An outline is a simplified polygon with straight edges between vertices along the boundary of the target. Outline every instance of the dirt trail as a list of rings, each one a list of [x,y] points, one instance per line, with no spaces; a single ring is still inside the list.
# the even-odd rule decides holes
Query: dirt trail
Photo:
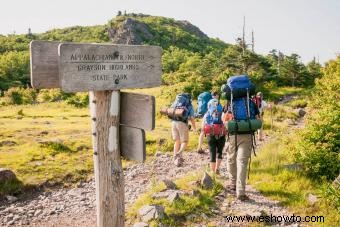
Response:
[[[94,180],[88,182],[79,183],[76,188],[64,188],[46,192],[41,192],[30,198],[23,199],[13,203],[0,204],[0,226],[96,226],[95,199]],[[184,154],[185,161],[183,167],[175,167],[172,163],[172,157],[170,153],[157,153],[151,162],[133,165],[124,170],[125,180],[125,191],[126,207],[133,203],[140,195],[146,191],[153,182],[158,182],[163,179],[176,179],[192,171],[200,170],[208,165],[209,161],[209,156],[207,152],[202,155],[192,152],[188,152]],[[229,193],[225,193],[223,198],[216,199],[220,208],[215,216],[209,218],[209,221],[216,224],[216,226],[228,226],[229,224],[223,216],[224,214],[253,215],[265,214],[280,215],[292,215],[283,207],[279,206],[277,201],[271,200],[263,196],[253,188],[251,186],[247,186],[246,190],[251,200],[247,202],[239,202],[235,200],[235,196]],[[221,177],[226,179],[226,162],[224,161],[221,167]],[[290,96],[280,102],[285,103],[295,96]],[[263,143],[265,143],[270,139],[267,135]]]

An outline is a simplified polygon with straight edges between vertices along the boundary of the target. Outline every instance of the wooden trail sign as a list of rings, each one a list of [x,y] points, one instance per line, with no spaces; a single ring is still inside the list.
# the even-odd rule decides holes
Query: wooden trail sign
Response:
[[[31,81],[32,87],[37,89],[48,88],[60,88],[59,77],[59,70],[58,47],[61,42],[47,41],[32,41],[30,44],[30,61]]]
[[[128,93],[120,93],[119,88],[138,88],[159,86],[161,82],[161,48],[150,46],[138,46],[91,44],[78,44],[43,41],[32,41],[30,45],[31,61],[31,74],[32,86],[36,88],[54,88],[61,87],[65,92],[84,91],[90,91],[90,109],[92,124],[92,138],[93,144],[97,210],[97,226],[103,227],[110,226],[124,226],[124,188],[123,173],[121,161],[121,154],[128,158],[141,161],[145,160],[145,133],[143,129],[152,130],[155,126],[155,100],[153,96]]]
[[[152,46],[111,45],[97,44],[79,44],[63,43],[59,45],[59,72],[61,87],[64,91],[70,92],[81,91],[114,90],[125,88],[144,88],[148,87],[159,86],[161,82],[160,76],[153,75],[161,75],[161,47]]]

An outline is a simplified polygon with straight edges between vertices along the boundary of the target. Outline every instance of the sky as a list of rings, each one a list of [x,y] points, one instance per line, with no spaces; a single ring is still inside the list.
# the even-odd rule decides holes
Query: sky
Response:
[[[0,26],[0,34],[6,35],[14,33],[18,34],[27,33],[29,27],[35,34],[55,28],[61,28],[78,25],[90,25],[105,24],[120,11],[130,13],[140,13],[173,18],[177,20],[187,20],[201,29],[204,33],[213,38],[218,38],[228,43],[235,43],[236,38],[242,36],[243,17],[246,22],[245,30],[246,40],[250,43],[252,30],[254,31],[255,51],[261,54],[267,54],[271,49],[276,49],[287,55],[294,53],[300,54],[302,62],[308,63],[314,57],[322,63],[335,58],[340,52],[340,0],[72,0],[56,0],[52,1],[42,0],[5,0],[1,3]]]

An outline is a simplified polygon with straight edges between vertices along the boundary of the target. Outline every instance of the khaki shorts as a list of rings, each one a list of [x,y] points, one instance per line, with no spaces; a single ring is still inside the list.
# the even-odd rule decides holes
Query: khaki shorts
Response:
[[[179,121],[172,121],[172,134],[173,140],[179,140],[182,142],[180,143],[188,142],[189,136],[189,132],[188,125],[186,123]]]

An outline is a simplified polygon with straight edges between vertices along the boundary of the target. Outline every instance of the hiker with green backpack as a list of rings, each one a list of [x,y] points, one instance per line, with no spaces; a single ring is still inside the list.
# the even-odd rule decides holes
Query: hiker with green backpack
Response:
[[[227,83],[221,89],[224,95],[228,101],[228,105],[225,110],[227,115],[231,116],[226,123],[228,131],[228,147],[227,152],[228,156],[227,161],[227,166],[229,178],[227,189],[232,191],[236,191],[237,199],[243,201],[249,199],[245,192],[247,173],[247,165],[250,164],[251,152],[253,150],[255,155],[255,133],[257,129],[261,128],[262,124],[256,104],[252,101],[250,97],[255,94],[255,87],[246,75],[242,75],[238,76],[233,76],[228,79]]]
[[[194,131],[196,132],[196,127],[194,117],[194,110],[191,101],[191,95],[187,93],[177,94],[175,101],[172,104],[170,108],[163,108],[160,113],[167,115],[172,121],[172,137],[175,142],[173,151],[174,153],[174,163],[177,167],[182,166],[184,161],[182,155],[186,147],[189,140],[189,128],[188,123],[190,119]]]

